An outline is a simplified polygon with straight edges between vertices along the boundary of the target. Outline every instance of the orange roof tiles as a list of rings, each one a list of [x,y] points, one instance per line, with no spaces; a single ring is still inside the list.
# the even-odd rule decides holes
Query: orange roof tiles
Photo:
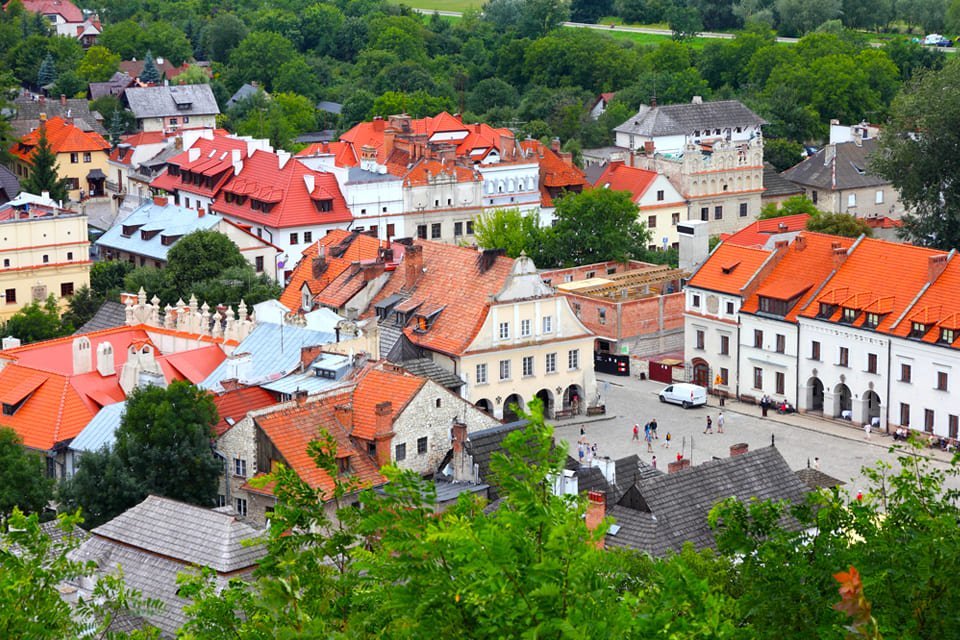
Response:
[[[854,239],[809,232],[802,232],[794,241],[778,263],[763,280],[756,292],[744,301],[740,311],[747,313],[756,313],[759,308],[759,297],[766,297],[784,301],[793,300],[806,294],[811,295],[816,289],[830,274],[834,268],[833,251],[836,242],[845,249],[854,243]],[[804,307],[804,300],[800,299],[788,310],[785,320],[795,323],[799,310]]]
[[[688,283],[688,286],[735,295],[740,295],[741,291],[771,254],[771,252],[759,249],[749,248],[723,242],[714,251],[707,260],[696,272]]]
[[[498,255],[486,271],[480,269],[482,255],[474,249],[427,241],[417,240],[414,245],[422,248],[423,269],[415,283],[407,283],[405,264],[400,265],[370,305],[370,314],[376,303],[402,290],[409,293],[409,300],[414,303],[426,303],[444,308],[428,331],[421,333],[408,326],[404,331],[410,341],[425,348],[452,355],[461,355],[476,336],[486,316],[490,296],[501,291],[513,265],[513,259]],[[403,260],[409,260],[409,250]]]
[[[960,262],[954,254],[947,264],[943,271],[923,293],[911,308],[911,313],[895,327],[890,329],[890,333],[903,337],[909,336],[912,328],[911,323],[918,322],[930,326],[920,340],[929,343],[938,343],[948,347],[947,343],[941,342],[941,330],[945,329],[956,332],[960,327],[960,287]],[[953,342],[948,345],[960,349],[960,333],[957,333]],[[927,273],[927,260],[916,260],[923,264],[923,273]],[[898,279],[888,274],[889,280]]]
[[[548,147],[537,140],[527,140],[520,142],[520,147],[537,159],[539,164],[540,184],[548,188],[559,189],[578,190],[588,186],[586,175],[583,171],[570,162],[565,161],[561,156]]]
[[[23,7],[26,11],[43,15],[61,15],[67,23],[80,23],[84,22],[84,17],[82,11],[75,5],[67,0],[22,0]]]
[[[49,378],[41,374],[30,374],[14,382],[11,386],[0,391],[0,403],[7,405],[15,405],[35,390]]]
[[[214,197],[233,174],[234,170],[233,159],[233,152],[240,152],[241,159],[245,158],[247,153],[247,142],[227,135],[215,133],[213,138],[198,138],[191,148],[168,159],[167,164],[176,168],[178,175],[171,174],[169,168],[151,182],[150,187],[171,192],[181,189],[209,197]],[[200,176],[196,183],[193,176]]]
[[[426,383],[426,379],[393,368],[388,365],[377,365],[361,373],[353,393],[353,427],[351,435],[359,439],[373,440],[376,432],[376,421],[375,406],[383,402],[391,402],[392,415],[397,416],[416,395]]]
[[[777,234],[801,231],[806,228],[806,224],[810,216],[804,213],[761,220],[757,220],[736,232],[722,237],[725,243],[735,244],[747,247],[763,248],[772,236]]]
[[[221,436],[237,422],[245,418],[248,412],[267,407],[275,403],[273,396],[267,391],[260,387],[243,387],[238,389],[223,392],[214,396],[214,402],[218,410],[219,420],[214,427],[217,436]]]
[[[644,194],[657,177],[657,172],[634,167],[628,167],[621,161],[610,162],[594,185],[598,187],[605,187],[617,191],[626,191],[630,192],[634,201],[638,201]]]
[[[295,158],[289,158],[281,167],[278,155],[261,150],[257,150],[243,161],[243,168],[223,186],[211,208],[221,213],[254,222],[258,225],[280,228],[349,222],[353,219],[333,174],[313,171]],[[254,201],[271,204],[267,211],[252,209]],[[314,202],[329,201],[330,210],[321,210]],[[308,182],[313,186],[308,191]]]
[[[40,129],[44,127],[50,148],[56,154],[64,153],[105,151],[111,147],[104,138],[95,132],[86,132],[58,116],[47,121],[23,137],[20,142],[13,145],[10,150],[12,154],[26,161],[30,162],[40,138]]]
[[[337,441],[337,458],[349,455],[350,474],[364,487],[377,486],[385,483],[386,479],[380,474],[375,461],[365,452],[354,446],[348,433],[349,425],[341,424],[337,416],[337,406],[349,407],[350,393],[337,393],[315,400],[309,400],[301,406],[293,406],[254,417],[256,424],[270,440],[288,466],[312,488],[321,490],[330,498],[334,487],[334,479],[325,471],[318,468],[307,452],[308,446],[312,441],[319,439],[321,429],[326,431]]]

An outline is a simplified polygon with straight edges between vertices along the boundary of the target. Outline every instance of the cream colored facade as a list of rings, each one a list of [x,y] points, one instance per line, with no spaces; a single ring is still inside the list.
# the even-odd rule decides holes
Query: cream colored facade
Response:
[[[575,405],[581,413],[596,398],[596,383],[593,367],[594,336],[574,314],[566,298],[544,283],[530,258],[522,256],[517,259],[502,291],[495,296],[477,336],[460,358],[460,370],[466,381],[463,392],[467,399],[499,418],[513,419],[512,403],[525,411],[534,396],[543,399],[548,417],[553,417],[556,411],[573,409]]]
[[[90,192],[90,185],[87,178],[91,171],[99,169],[105,177],[109,175],[108,153],[104,150],[57,153],[57,175],[62,179],[67,179],[70,183],[68,194],[71,200],[79,202],[81,189],[87,196]],[[33,166],[21,158],[15,156],[14,161],[15,166],[14,171],[22,182],[29,176]],[[100,188],[105,188],[104,184],[105,180],[100,180]]]
[[[0,320],[5,320],[25,306],[36,300],[42,303],[52,293],[58,300],[61,310],[66,308],[69,298],[83,286],[89,286],[90,259],[86,216],[79,214],[38,215],[42,211],[36,206],[32,212],[21,214],[27,216],[0,221],[0,309]]]

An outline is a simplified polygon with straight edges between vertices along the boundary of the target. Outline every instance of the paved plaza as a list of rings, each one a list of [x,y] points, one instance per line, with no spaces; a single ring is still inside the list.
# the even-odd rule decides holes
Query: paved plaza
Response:
[[[868,441],[863,430],[851,424],[804,415],[779,416],[773,410],[763,419],[759,407],[728,400],[724,408],[725,434],[717,434],[717,398],[710,397],[708,406],[684,410],[681,406],[660,403],[657,394],[666,385],[656,382],[598,374],[598,386],[608,414],[601,419],[568,419],[553,421],[557,438],[569,442],[572,457],[577,458],[577,440],[582,426],[590,443],[598,444],[598,455],[616,459],[635,452],[648,464],[656,455],[658,468],[664,470],[680,449],[696,465],[715,457],[727,457],[732,444],[744,442],[752,449],[770,445],[773,440],[791,468],[798,470],[814,463],[814,458],[819,457],[821,471],[843,481],[851,492],[868,488],[861,470],[863,466],[874,466],[878,460],[884,460],[898,467],[897,456],[887,451],[894,442],[891,437],[874,431]],[[643,425],[653,418],[657,418],[659,439],[653,442],[654,453],[648,453],[643,437]],[[930,449],[923,452],[937,467],[946,468],[949,455],[939,450]],[[632,426],[637,422],[640,426],[640,442],[632,441]],[[708,414],[713,420],[713,434],[703,434]],[[959,479],[949,478],[947,485],[952,488],[960,488]],[[668,450],[662,446],[668,432],[673,436]]]

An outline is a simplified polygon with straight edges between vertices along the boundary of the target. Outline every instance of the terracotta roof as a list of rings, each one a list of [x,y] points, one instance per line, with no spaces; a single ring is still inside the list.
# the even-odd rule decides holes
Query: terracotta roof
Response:
[[[859,218],[872,229],[893,229],[902,227],[902,220],[892,218],[885,216],[878,217],[873,217]]]
[[[764,248],[772,237],[778,234],[803,231],[810,216],[804,213],[768,219],[757,220],[736,232],[722,237],[725,243],[734,244],[745,247]]]
[[[176,167],[179,175],[172,175],[169,168],[151,182],[150,187],[170,192],[174,192],[180,189],[213,198],[234,173],[233,152],[240,152],[240,159],[246,158],[247,152],[247,143],[240,139],[217,133],[211,138],[198,138],[191,148],[171,157],[167,161],[168,166]],[[193,183],[194,175],[199,180],[200,184]]]
[[[445,164],[438,160],[422,160],[414,165],[412,169],[405,173],[405,182],[406,186],[415,185],[425,185],[430,183],[431,179],[441,175],[454,177],[457,182],[472,182],[480,179],[479,175],[472,169],[454,164]]]
[[[244,387],[237,389],[223,392],[214,396],[214,402],[218,410],[219,420],[214,427],[217,437],[221,436],[237,422],[245,418],[248,412],[267,407],[275,403],[273,396],[267,391],[260,387]]]
[[[582,188],[588,185],[585,173],[573,164],[567,162],[550,148],[536,140],[525,140],[519,143],[523,150],[532,154],[539,161],[540,184],[549,188],[565,188],[569,189],[577,187]]]
[[[476,336],[486,316],[490,296],[500,292],[510,274],[514,261],[504,256],[497,256],[486,270],[481,270],[484,256],[474,249],[421,240],[417,240],[414,245],[422,248],[423,270],[415,283],[406,283],[405,263],[400,265],[370,305],[371,314],[376,303],[403,290],[412,302],[444,308],[428,331],[422,332],[415,331],[413,326],[406,327],[404,331],[410,341],[425,348],[452,355],[461,355]],[[404,261],[409,260],[409,250],[404,257]]]
[[[835,275],[825,284],[820,294],[800,312],[799,316],[811,318],[816,317],[820,311],[820,302],[836,305],[836,309],[830,320],[839,321],[844,306],[861,310],[871,303],[883,298],[891,298],[883,304],[886,311],[875,330],[887,331],[911,303],[928,280],[928,258],[947,255],[942,252],[909,245],[868,238],[864,238],[855,244]],[[860,313],[851,325],[861,328],[866,318],[866,313]],[[922,306],[918,304],[912,306],[916,310]]]
[[[298,310],[301,306],[301,292],[303,285],[307,284],[312,294],[319,295],[355,262],[368,261],[377,259],[381,245],[380,241],[373,237],[339,229],[335,229],[304,250],[303,256],[294,268],[289,282],[280,298],[280,302],[289,309]],[[314,259],[319,255],[320,247],[324,248],[324,261],[326,266],[319,275],[314,273]],[[399,260],[402,255],[403,246],[395,243],[391,246],[394,251],[394,260]]]
[[[299,158],[330,154],[336,156],[349,147],[345,142],[319,142],[311,144],[297,152],[294,157]]]
[[[730,294],[739,295],[742,289],[754,275],[771,253],[765,250],[750,248],[723,242],[714,251],[707,260],[696,272],[688,283],[688,286]]]
[[[301,406],[293,406],[254,417],[256,424],[270,440],[288,466],[297,473],[300,478],[313,488],[321,490],[331,498],[335,482],[325,471],[318,468],[307,452],[308,445],[319,438],[321,430],[325,430],[337,441],[337,459],[349,456],[351,475],[364,487],[383,485],[387,481],[379,472],[375,461],[365,452],[354,446],[348,432],[349,424],[342,424],[337,416],[337,406],[343,407],[343,416],[347,421],[351,412],[349,405],[351,398],[350,393],[341,392],[308,401]]]
[[[657,172],[634,167],[628,167],[621,161],[615,161],[610,163],[594,184],[598,187],[605,187],[615,191],[626,191],[630,192],[635,203],[641,198],[657,177]]]
[[[281,165],[278,155],[258,150],[244,160],[241,170],[224,185],[211,208],[225,214],[254,222],[258,225],[275,228],[282,228],[348,222],[353,220],[334,175],[330,173],[313,171],[296,159],[290,158]],[[269,211],[251,209],[254,201],[270,204]],[[322,202],[329,202],[330,210],[322,212],[319,208]]]
[[[185,63],[178,67],[174,65],[167,59],[162,59],[162,61],[155,60],[155,64],[162,78],[169,80],[173,79],[185,71],[190,67],[190,63]],[[143,71],[145,60],[124,60],[119,63],[119,69],[134,78],[139,78]],[[210,76],[209,67],[200,67],[205,69]]]
[[[911,307],[907,317],[889,332],[904,338],[910,334],[913,322],[919,322],[928,325],[928,329],[920,339],[925,342],[942,344],[960,348],[960,285],[960,263],[954,255],[944,270]],[[955,338],[951,343],[940,342],[942,329],[955,331]],[[893,280],[898,279],[888,272],[888,279]]]
[[[354,437],[365,440],[373,440],[376,432],[376,405],[387,401],[391,402],[391,412],[394,417],[400,414],[406,406],[417,394],[426,382],[425,378],[415,376],[400,369],[381,364],[368,368],[360,374],[353,396],[353,428],[350,434]]]
[[[84,19],[82,11],[75,5],[67,0],[23,0],[22,3],[25,10],[32,13],[37,13],[43,15],[61,15],[67,23],[83,23]]]
[[[759,309],[759,300],[760,296],[786,301],[799,298],[788,311],[785,320],[795,322],[800,309],[804,307],[805,295],[813,295],[817,288],[830,274],[834,268],[833,255],[835,244],[847,250],[853,243],[854,239],[809,232],[802,232],[793,242],[789,249],[778,263],[763,280],[756,292],[744,301],[740,311],[747,313],[756,313]]]
[[[56,117],[46,121],[45,126],[47,139],[51,149],[54,153],[89,152],[109,150],[110,146],[98,133],[90,131],[84,131],[60,118]],[[23,160],[30,161],[40,137],[40,126],[23,137],[20,142],[11,147],[10,152]]]

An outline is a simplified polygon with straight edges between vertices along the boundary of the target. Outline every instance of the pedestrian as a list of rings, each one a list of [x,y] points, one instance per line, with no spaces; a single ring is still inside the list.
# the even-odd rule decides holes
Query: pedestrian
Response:
[[[639,441],[639,425],[634,423],[633,428],[633,435],[632,440],[635,441]]]
[[[820,470],[820,464],[819,457],[815,457],[814,460],[814,469],[818,471]]]
[[[725,404],[725,392],[721,391],[719,393],[719,406],[724,408]]]
[[[683,456],[682,452],[678,451],[676,458],[677,462],[682,461],[683,457]]]
[[[863,426],[865,434],[865,439],[869,440],[870,439],[871,431],[871,426],[869,422],[865,422]]]
[[[644,436],[645,440],[648,435],[649,435],[651,430],[651,426],[650,422],[644,424]]]
[[[657,457],[654,455],[652,458],[652,468],[655,469],[657,468]]]
[[[645,439],[647,446],[647,451],[651,453],[653,452],[652,443],[652,436],[650,431],[648,430],[645,435]]]
[[[597,443],[593,443],[591,450],[592,458],[597,458],[598,452],[598,447]]]
[[[672,437],[671,433],[667,432],[665,436],[665,438],[663,444],[662,443],[663,448],[669,448]]]
[[[585,449],[584,445],[581,441],[578,445],[578,454],[581,467],[584,463],[585,453]]]
[[[579,442],[583,444],[587,444],[588,442],[585,432],[585,428],[581,425],[580,430],[580,437],[578,441]]]
[[[717,423],[717,433],[720,434],[724,433],[724,428],[725,420],[724,416],[723,411],[720,411],[718,416]]]
[[[761,399],[760,403],[762,412],[762,417],[767,417],[767,414],[769,403],[768,397],[764,394]]]
[[[704,431],[704,434],[713,434],[712,424],[712,420],[709,414],[706,418],[706,427]]]
[[[657,431],[658,427],[656,418],[651,420],[650,425],[652,437],[654,439],[659,439]]]

